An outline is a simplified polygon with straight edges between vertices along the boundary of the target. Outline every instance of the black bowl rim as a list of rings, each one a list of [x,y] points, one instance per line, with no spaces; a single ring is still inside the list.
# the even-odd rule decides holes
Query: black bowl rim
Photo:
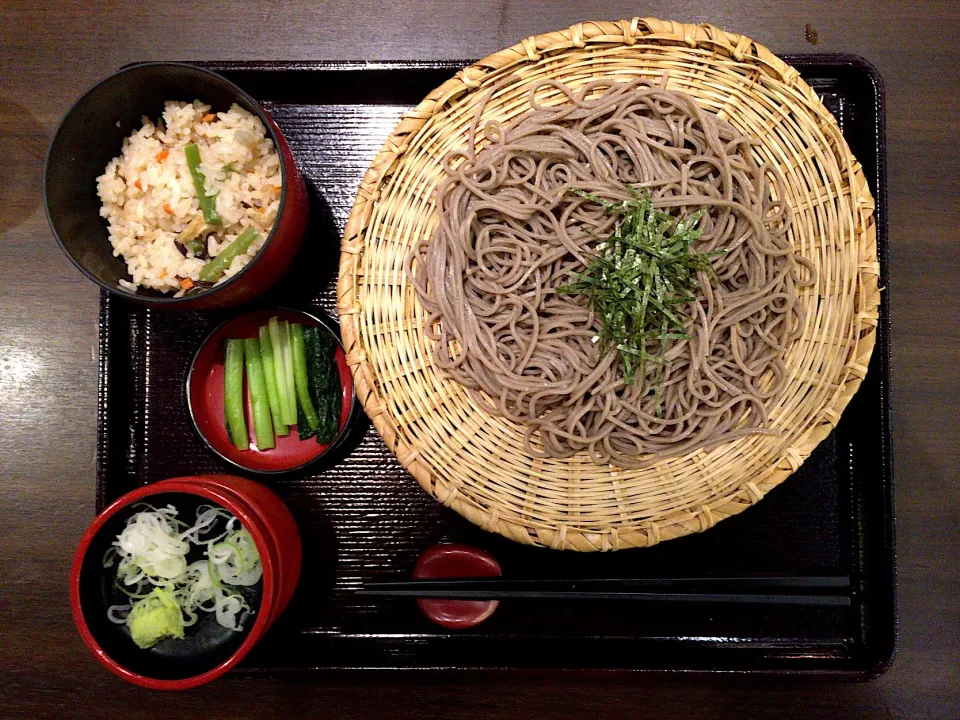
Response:
[[[151,61],[128,65],[93,84],[74,101],[58,122],[45,156],[42,180],[43,186],[43,203],[49,226],[61,250],[87,278],[109,292],[118,296],[153,305],[180,305],[195,301],[199,298],[211,296],[231,285],[260,260],[268,246],[272,242],[284,213],[290,179],[282,155],[280,164],[282,185],[280,204],[274,224],[257,255],[235,275],[212,287],[190,295],[177,298],[170,296],[145,296],[117,285],[112,285],[101,280],[86,268],[66,247],[53,221],[48,201],[47,178],[53,148],[64,124],[77,107],[89,94],[120,76],[150,67],[183,67],[213,77],[226,84],[239,97],[249,103],[263,123],[278,153],[282,153],[279,138],[266,112],[259,102],[243,89],[220,74],[187,62]]]
[[[200,353],[214,335],[227,325],[248,314],[274,310],[301,314],[316,322],[330,333],[342,351],[346,353],[336,321],[323,311],[310,310],[278,305],[249,309],[220,323],[206,334],[198,344],[191,357],[183,388],[184,398],[193,429],[207,448],[219,458],[233,467],[242,471],[263,476],[278,476],[298,472],[316,463],[339,447],[347,437],[356,421],[358,404],[355,383],[350,394],[347,419],[335,438],[324,451],[306,462],[293,467],[276,470],[263,470],[249,467],[236,462],[222,454],[209,440],[199,428],[192,403],[190,389],[197,359]]]

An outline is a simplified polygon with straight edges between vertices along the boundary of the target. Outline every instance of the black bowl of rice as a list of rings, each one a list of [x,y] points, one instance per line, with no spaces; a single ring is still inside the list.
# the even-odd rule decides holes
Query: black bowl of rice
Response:
[[[284,137],[267,112],[246,92],[216,73],[184,63],[145,63],[131,66],[101,81],[76,101],[63,118],[48,151],[44,175],[44,199],[49,222],[62,249],[86,276],[110,292],[150,305],[183,309],[223,308],[248,301],[267,291],[287,270],[300,247],[307,223],[308,201],[305,186]]]

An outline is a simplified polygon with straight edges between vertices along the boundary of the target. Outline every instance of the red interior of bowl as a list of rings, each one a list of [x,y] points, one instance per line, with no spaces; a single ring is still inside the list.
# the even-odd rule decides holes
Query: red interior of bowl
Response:
[[[232,444],[226,426],[224,407],[224,356],[225,340],[232,338],[256,338],[260,327],[267,324],[272,317],[309,326],[320,327],[322,332],[330,332],[319,321],[303,312],[286,309],[267,309],[246,314],[229,321],[210,336],[196,355],[190,374],[187,389],[191,415],[200,434],[215,451],[229,461],[243,468],[260,472],[275,472],[288,471],[305,465],[323,454],[332,445],[319,443],[313,438],[300,440],[295,426],[291,426],[289,435],[276,438],[276,448],[264,451],[257,449],[253,441],[253,415],[245,381],[244,390],[248,432],[252,438],[250,450],[239,450]],[[344,352],[338,341],[335,358],[340,376],[342,391],[340,429],[342,433],[349,417],[354,389],[352,376],[347,365]]]

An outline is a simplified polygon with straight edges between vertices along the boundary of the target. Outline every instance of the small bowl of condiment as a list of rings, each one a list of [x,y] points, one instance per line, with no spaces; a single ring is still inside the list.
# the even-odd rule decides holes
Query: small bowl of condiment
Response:
[[[142,487],[114,501],[91,523],[77,547],[70,575],[70,596],[74,621],[85,644],[106,668],[136,685],[161,690],[187,689],[209,682],[230,670],[255,646],[288,605],[299,579],[302,551],[296,524],[288,509],[270,490],[252,481],[233,476],[213,475],[174,478]]]
[[[323,313],[273,307],[244,314],[221,324],[201,342],[190,364],[185,391],[187,408],[196,430],[209,449],[230,464],[245,471],[265,475],[303,470],[342,445],[359,416],[353,382],[335,322]]]

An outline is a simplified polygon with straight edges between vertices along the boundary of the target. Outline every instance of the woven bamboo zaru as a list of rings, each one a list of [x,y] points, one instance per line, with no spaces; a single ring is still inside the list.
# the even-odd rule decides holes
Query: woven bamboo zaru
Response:
[[[360,400],[386,444],[427,492],[480,527],[523,543],[584,551],[642,547],[703,530],[753,505],[796,470],[834,427],[865,375],[875,340],[879,299],[874,204],[862,172],[833,117],[796,70],[750,39],[715,27],[636,18],[619,22],[592,22],[529,38],[462,70],[406,113],[364,176],[342,240],[338,294],[343,337]],[[667,71],[670,88],[691,94],[702,106],[760,141],[756,157],[778,167],[786,180],[785,195],[794,215],[791,236],[797,250],[817,267],[817,285],[801,292],[806,317],[802,337],[789,348],[783,394],[769,407],[770,425],[779,435],[754,435],[638,470],[595,465],[585,453],[566,459],[536,459],[524,451],[522,427],[482,411],[464,388],[435,368],[423,327],[426,315],[403,271],[404,259],[417,239],[431,235],[439,220],[433,192],[443,176],[441,157],[466,143],[468,127],[487,88],[504,81],[482,116],[507,121],[528,109],[529,86],[542,78],[554,78],[575,87],[602,76],[659,78]]]

